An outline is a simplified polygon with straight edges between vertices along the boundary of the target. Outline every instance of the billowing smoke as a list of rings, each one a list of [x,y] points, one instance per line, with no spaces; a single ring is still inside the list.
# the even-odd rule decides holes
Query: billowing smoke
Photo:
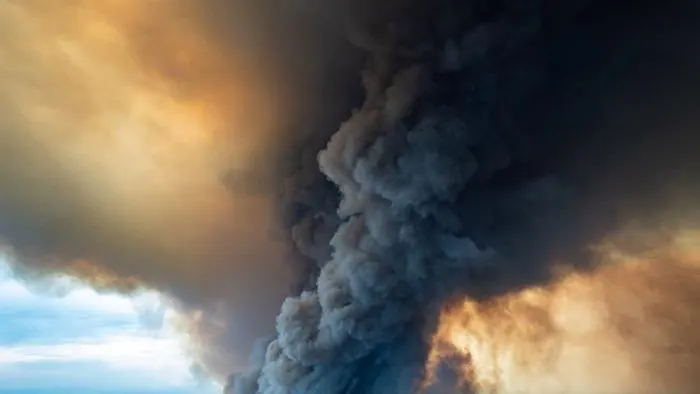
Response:
[[[14,257],[17,272],[31,280],[35,274],[69,273],[103,287],[127,291],[146,286],[164,292],[187,317],[202,361],[211,374],[233,373],[226,391],[236,394],[461,392],[460,369],[445,361],[445,376],[427,388],[433,333],[442,331],[441,309],[466,298],[478,305],[549,284],[556,270],[597,271],[602,263],[588,247],[631,226],[694,226],[698,135],[695,131],[699,57],[692,44],[700,35],[695,21],[700,12],[692,1],[648,2],[440,0],[306,2],[189,0],[80,2],[68,8],[61,1],[25,1],[1,6],[3,66],[8,73],[0,95],[6,114],[0,126],[0,235]],[[688,303],[692,297],[653,298]]]
[[[666,44],[636,48],[630,38],[611,44],[608,40],[634,33],[655,36],[671,33],[664,19],[682,16],[670,8],[662,10],[593,4],[552,5],[545,2],[475,2],[466,4],[445,2],[433,8],[421,3],[396,9],[364,45],[369,53],[363,75],[366,100],[337,131],[319,155],[320,170],[340,189],[338,213],[341,223],[330,242],[333,248],[331,258],[319,261],[318,280],[298,297],[286,299],[277,320],[277,336],[268,346],[260,368],[233,378],[228,390],[233,393],[321,393],[448,392],[444,382],[425,388],[425,344],[436,307],[459,294],[482,300],[549,281],[555,268],[595,270],[600,262],[585,248],[630,220],[660,224],[688,208],[675,200],[681,196],[692,200],[692,186],[683,188],[686,172],[695,165],[681,149],[693,120],[686,119],[663,145],[673,146],[675,158],[648,145],[660,132],[639,109],[652,107],[658,116],[673,117],[686,98],[676,97],[672,106],[655,96],[663,93],[656,89],[646,91],[647,98],[631,105],[628,100],[646,90],[630,85],[649,78],[661,78],[664,86],[689,82],[689,59]],[[644,27],[621,23],[615,13],[641,18],[657,12],[656,20],[646,19]],[[681,71],[669,79],[657,57],[663,54],[674,64],[684,64]],[[478,388],[512,393],[533,382],[517,378],[507,386]],[[668,375],[671,369],[640,368],[638,372]],[[633,390],[641,387],[628,384],[600,388],[604,390]],[[603,113],[595,112],[595,100],[604,100]],[[633,324],[657,324],[656,318],[643,319]],[[693,303],[692,297],[680,297],[678,302]],[[652,163],[638,163],[635,153]],[[668,390],[667,383],[648,386]],[[681,362],[670,355],[663,362]],[[540,355],[532,349],[533,361]]]
[[[591,273],[566,275],[551,285],[530,288],[494,298],[486,302],[467,300],[447,308],[442,315],[440,327],[434,339],[429,365],[429,372],[447,360],[460,371],[462,387],[481,393],[578,393],[583,392],[606,393],[624,392],[653,393],[663,392],[676,393],[692,392],[699,382],[695,372],[700,366],[700,337],[697,333],[698,315],[694,310],[699,301],[697,233],[679,231],[654,241],[644,252],[621,249],[610,243],[599,249],[598,256],[605,265]],[[438,377],[429,375],[426,382],[437,381]],[[661,231],[654,230],[655,238]]]

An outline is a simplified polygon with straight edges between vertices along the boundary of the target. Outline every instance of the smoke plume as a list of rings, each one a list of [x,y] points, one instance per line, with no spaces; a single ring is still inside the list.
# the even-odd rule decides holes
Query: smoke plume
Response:
[[[0,90],[3,112],[0,130],[0,237],[13,257],[16,272],[27,279],[64,272],[103,288],[130,291],[146,286],[167,295],[185,317],[201,362],[213,376],[231,375],[226,391],[235,394],[464,392],[471,389],[510,392],[513,388],[635,390],[639,374],[651,374],[646,388],[675,389],[662,382],[684,380],[696,356],[673,370],[675,356],[662,357],[664,368],[643,364],[669,337],[679,346],[695,344],[680,326],[666,325],[659,316],[692,314],[694,275],[684,264],[693,257],[663,256],[641,267],[603,258],[590,248],[615,234],[615,246],[637,252],[662,245],[658,233],[696,227],[697,111],[700,57],[692,44],[700,35],[696,21],[700,11],[692,1],[652,2],[473,0],[409,0],[320,2],[192,0],[73,2],[27,0],[0,5],[4,80]],[[619,301],[638,291],[645,282],[662,292],[635,300],[642,310],[655,309],[623,324],[606,320],[605,340],[612,340],[625,325],[651,326],[660,332],[658,341],[637,337],[616,344],[620,360],[632,357],[628,377],[600,387],[585,387],[554,370],[558,362],[531,365],[486,385],[489,368],[509,368],[517,356],[535,364],[548,350],[524,346],[529,330],[506,332],[512,320],[530,325],[545,345],[573,340],[567,333],[543,326],[528,312],[509,312],[511,303],[549,318],[551,303],[567,296],[570,286],[585,288],[584,300],[606,303],[612,317],[621,319]],[[518,351],[492,362],[443,334],[456,331],[482,335],[478,346],[509,346]],[[584,378],[599,371],[583,359],[568,359]],[[654,228],[651,238],[624,237],[633,228]],[[608,289],[615,280],[630,273],[629,288]],[[565,386],[536,386],[546,377]],[[529,305],[531,292],[544,296]],[[591,355],[603,341],[585,350]]]

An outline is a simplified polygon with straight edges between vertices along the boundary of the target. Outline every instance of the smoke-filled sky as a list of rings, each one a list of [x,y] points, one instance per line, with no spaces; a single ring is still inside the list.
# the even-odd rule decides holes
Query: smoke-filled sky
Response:
[[[555,390],[658,390],[677,393],[696,384],[698,339],[685,327],[668,321],[694,321],[698,271],[692,254],[678,254],[672,239],[694,244],[699,193],[696,186],[700,83],[697,73],[700,8],[692,0],[651,1],[387,0],[383,1],[175,0],[25,0],[0,3],[0,105],[0,247],[10,258],[15,276],[31,287],[50,285],[61,275],[69,275],[98,290],[132,295],[144,290],[159,292],[178,316],[178,328],[188,336],[193,368],[227,385],[227,394],[466,393]],[[602,314],[596,343],[611,343],[628,368],[595,387],[558,373],[563,363],[573,363],[583,377],[595,374],[584,357],[562,357],[579,335],[547,328],[562,314],[549,309],[573,287],[588,289],[574,294],[585,303],[576,318]],[[628,277],[630,285],[607,297],[612,278]],[[548,336],[547,349],[527,345],[531,333]],[[639,306],[633,316],[618,307],[627,296]],[[520,327],[509,337],[498,330],[510,324]],[[662,369],[640,360],[665,360]],[[615,341],[633,331],[635,340]]]

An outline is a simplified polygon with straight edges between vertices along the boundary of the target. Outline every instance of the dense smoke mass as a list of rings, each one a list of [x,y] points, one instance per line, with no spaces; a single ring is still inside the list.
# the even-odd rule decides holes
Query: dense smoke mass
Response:
[[[683,230],[685,243],[700,242],[692,229],[697,227],[698,113],[700,52],[693,46],[700,35],[700,8],[692,1],[521,1],[517,0],[255,1],[192,0],[73,2],[29,0],[0,6],[2,68],[9,77],[0,85],[4,116],[0,124],[0,239],[13,258],[16,272],[29,281],[56,273],[69,273],[102,288],[129,292],[142,287],[161,290],[184,315],[199,361],[212,376],[229,376],[226,394],[325,394],[513,392],[644,391],[680,392],[698,383],[692,372],[698,363],[696,334],[670,320],[694,321],[699,273],[693,255],[660,253]],[[579,298],[596,305],[581,309],[586,317],[605,310],[605,323],[582,357],[549,357],[581,338],[553,327],[552,305],[582,287]],[[581,386],[601,369],[590,362],[602,343],[610,343],[627,369],[596,386]],[[619,303],[631,296],[639,312],[628,317]],[[628,286],[609,290],[620,277],[629,277]],[[612,249],[633,257],[612,259]],[[603,254],[593,246],[613,243]],[[629,341],[616,340],[632,329]]]
[[[700,338],[695,329],[699,321],[694,310],[700,299],[697,283],[698,263],[696,233],[679,231],[642,253],[629,254],[610,243],[600,248],[598,258],[606,264],[593,272],[566,275],[550,285],[513,292],[485,301],[466,300],[445,309],[429,355],[428,382],[438,378],[434,376],[436,366],[448,359],[460,372],[462,384],[479,392],[562,393],[596,392],[677,393],[692,392],[698,383],[693,371],[698,371]]]

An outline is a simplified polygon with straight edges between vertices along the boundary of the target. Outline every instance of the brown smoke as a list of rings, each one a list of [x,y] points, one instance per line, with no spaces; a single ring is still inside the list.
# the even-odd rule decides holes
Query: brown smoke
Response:
[[[284,245],[270,240],[270,197],[252,193],[253,182],[244,180],[239,193],[233,195],[221,185],[220,176],[230,168],[241,173],[265,172],[264,164],[274,162],[274,146],[284,139],[285,110],[269,84],[271,70],[257,66],[245,45],[219,40],[206,25],[205,10],[188,1],[30,1],[0,3],[0,67],[4,77],[0,85],[0,189],[0,239],[16,259],[18,272],[28,277],[38,274],[69,273],[101,287],[129,290],[143,286],[155,288],[175,298],[184,311],[195,316],[192,331],[202,341],[228,341],[224,359],[211,364],[221,376],[246,360],[252,340],[272,329],[273,316],[292,279],[282,263]],[[225,332],[218,332],[219,320],[226,320]]]
[[[444,311],[439,329],[434,339],[429,369],[451,356],[465,378],[478,393],[617,393],[627,392],[646,393],[691,393],[698,384],[697,370],[700,366],[700,336],[697,331],[700,315],[696,310],[700,297],[700,265],[697,230],[686,230],[669,236],[645,236],[646,250],[631,253],[611,243],[600,249],[601,267],[591,273],[568,275],[552,285],[532,288],[484,302],[466,300]]]

